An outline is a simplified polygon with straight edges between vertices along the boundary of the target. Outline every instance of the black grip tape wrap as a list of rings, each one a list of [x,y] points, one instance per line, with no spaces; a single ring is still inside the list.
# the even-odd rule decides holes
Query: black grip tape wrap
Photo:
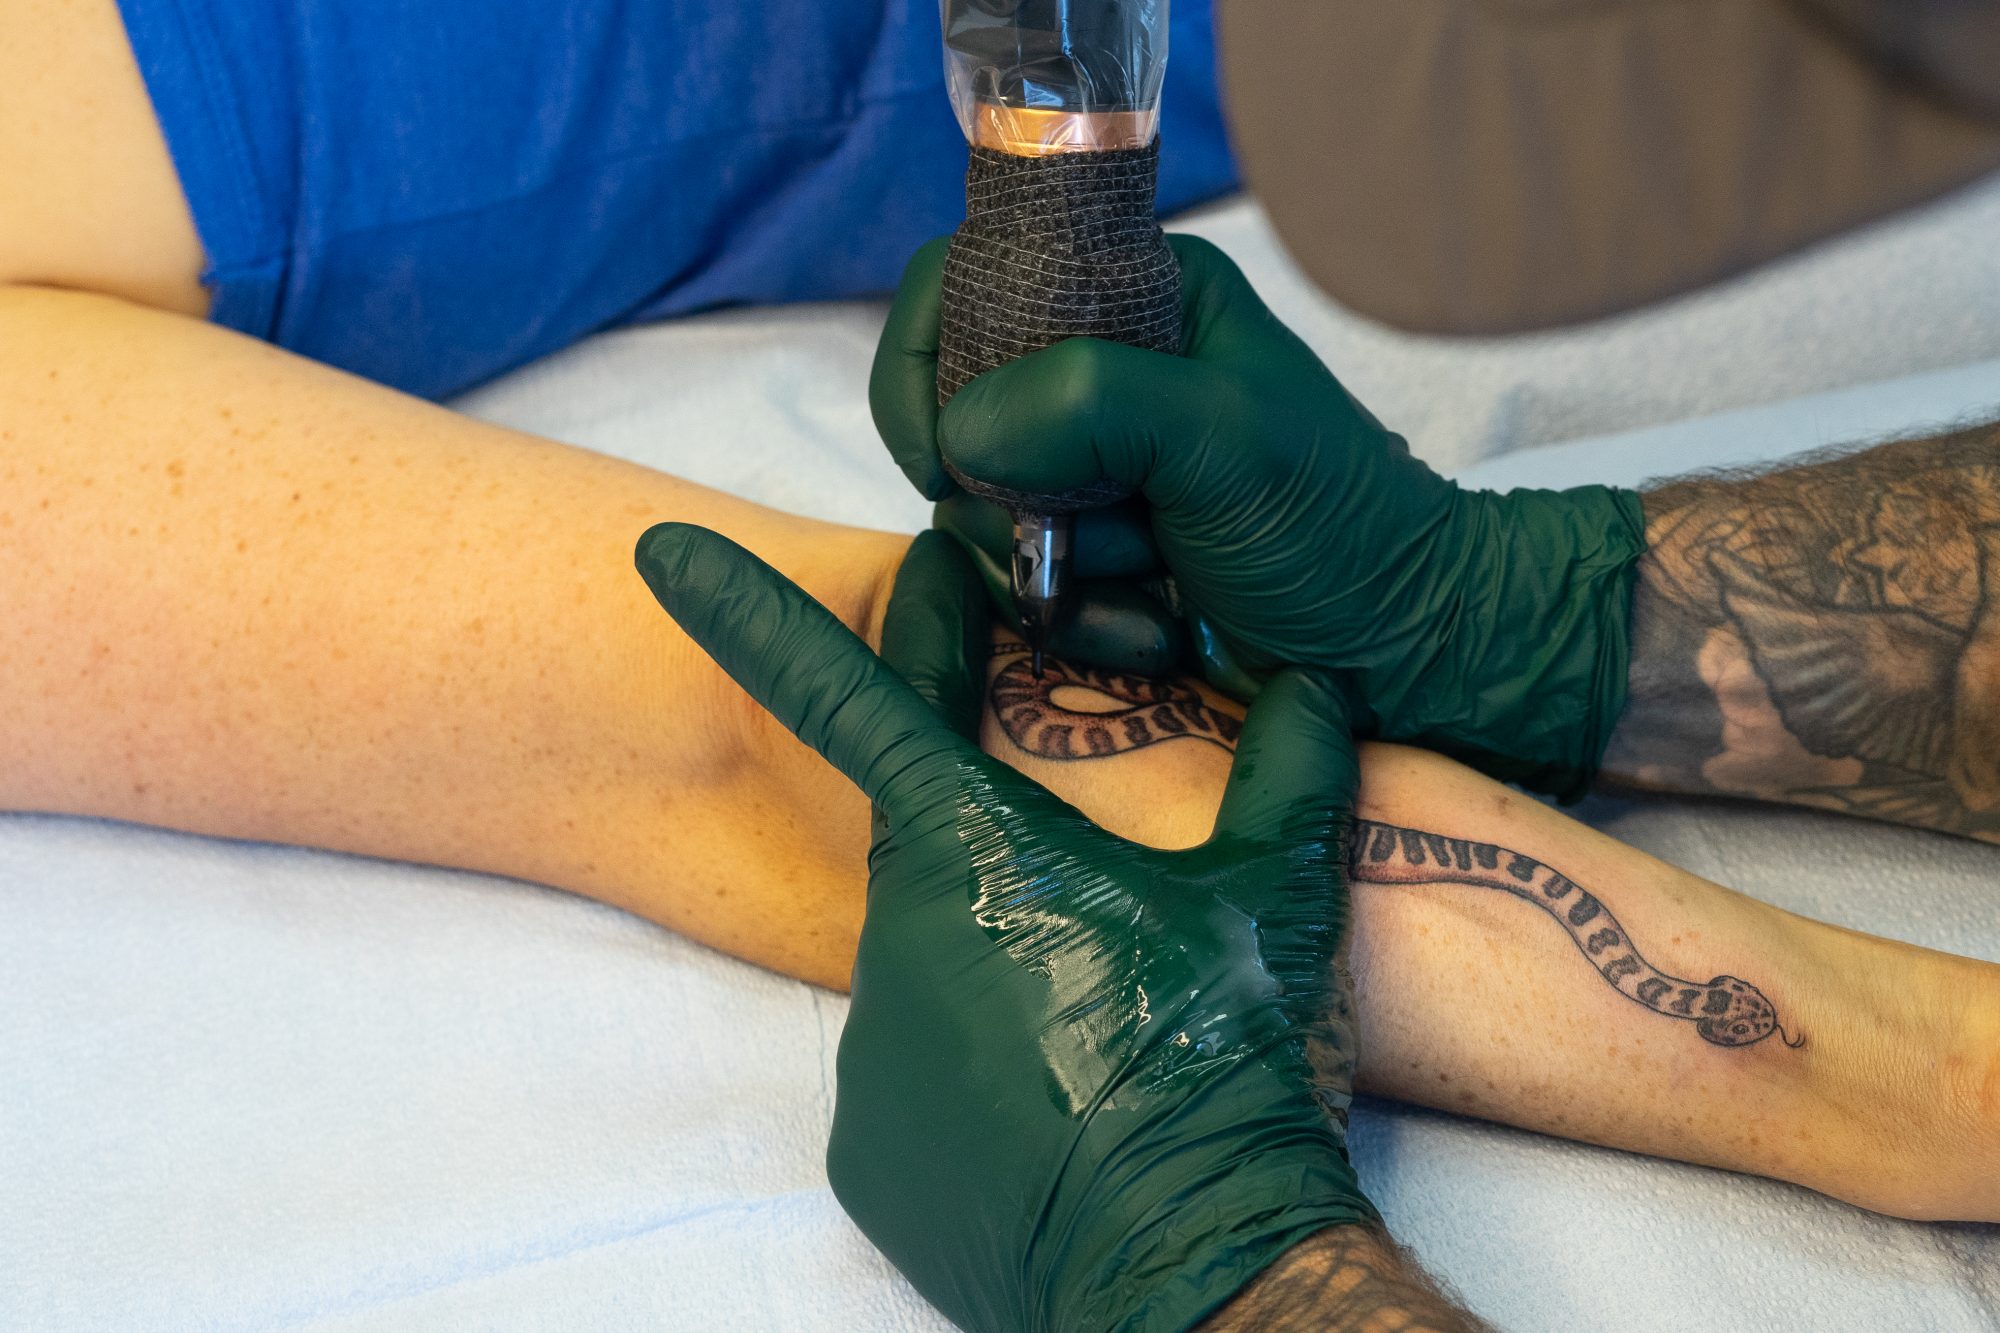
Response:
[[[1024,157],[974,147],[967,172],[967,214],[948,250],[942,283],[937,382],[941,407],[976,375],[1067,338],[1087,335],[1177,355],[1181,347],[1180,269],[1155,218],[1159,144],[1140,149]],[[1052,496],[1032,495],[975,481],[951,471],[961,488],[1020,513],[1063,514],[1121,499],[1125,489],[1109,482]]]

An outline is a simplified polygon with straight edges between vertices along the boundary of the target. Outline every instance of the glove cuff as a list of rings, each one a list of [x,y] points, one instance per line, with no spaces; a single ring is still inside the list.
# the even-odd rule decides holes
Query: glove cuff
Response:
[[[1453,756],[1499,779],[1574,802],[1589,790],[1626,700],[1630,657],[1630,612],[1638,562],[1648,549],[1643,508],[1638,493],[1602,485],[1558,491],[1459,492],[1450,525],[1461,535],[1456,600],[1446,615],[1436,660],[1410,683],[1392,710],[1397,735]]]

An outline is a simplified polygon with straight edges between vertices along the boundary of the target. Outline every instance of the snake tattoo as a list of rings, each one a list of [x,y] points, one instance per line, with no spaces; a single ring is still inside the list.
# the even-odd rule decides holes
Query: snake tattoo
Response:
[[[1499,891],[1537,906],[1560,926],[1606,983],[1630,1000],[1662,1016],[1691,1022],[1702,1040],[1723,1048],[1749,1047],[1775,1034],[1786,1047],[1801,1047],[1806,1038],[1787,1035],[1769,998],[1748,981],[1724,974],[1701,984],[1666,974],[1645,959],[1617,919],[1600,900],[1554,868],[1521,853],[1493,844],[1356,818],[1350,837],[1349,869],[1352,882],[1386,885],[1452,884]],[[1048,660],[1041,678],[1034,675],[1024,648],[1012,643],[995,647],[995,659],[1006,659],[989,687],[989,702],[1004,731],[1019,749],[1048,760],[1101,758],[1173,739],[1193,738],[1233,751],[1242,724],[1208,705],[1190,685]],[[1089,691],[1115,704],[1104,711],[1076,710],[1056,701],[1059,691]]]
[[[1209,707],[1192,687],[1178,682],[1068,664],[1046,657],[1042,677],[1036,678],[1025,649],[1017,645],[996,648],[995,657],[1014,655],[989,686],[989,700],[1008,736],[1023,750],[1049,760],[1103,757],[1182,737],[1193,737],[1233,749],[1242,727],[1237,719]],[[1095,693],[1124,705],[1106,712],[1076,711],[1055,702],[1056,691],[1071,687]]]
[[[1365,820],[1356,820],[1350,842],[1350,880],[1378,884],[1455,884],[1500,890],[1540,907],[1559,923],[1608,984],[1621,994],[1659,1014],[1694,1022],[1697,1033],[1711,1044],[1727,1047],[1750,1046],[1775,1033],[1789,1047],[1803,1046],[1804,1036],[1792,1041],[1778,1022],[1774,1005],[1756,986],[1733,976],[1721,975],[1702,985],[1665,974],[1645,960],[1621,925],[1597,898],[1554,869],[1530,857],[1500,846]]]

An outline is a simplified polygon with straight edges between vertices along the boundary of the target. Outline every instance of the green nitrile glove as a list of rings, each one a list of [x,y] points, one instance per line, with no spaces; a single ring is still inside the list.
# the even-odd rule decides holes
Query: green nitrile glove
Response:
[[[1260,672],[1287,663],[1351,672],[1368,731],[1441,749],[1498,776],[1576,798],[1591,779],[1625,699],[1631,583],[1646,540],[1638,495],[1599,486],[1502,494],[1462,489],[1413,457],[1263,305],[1235,265],[1206,241],[1170,237],[1182,265],[1185,339],[1181,357],[1080,338],[1023,357],[973,380],[940,411],[933,386],[941,247],[926,247],[910,264],[877,353],[870,392],[877,426],[905,474],[933,500],[953,494],[943,458],[964,475],[1022,491],[1053,494],[1113,480],[1143,497],[1147,508],[1078,515],[1074,562],[1078,578],[1131,578],[1171,571],[1206,668],[1228,661]],[[1123,660],[1125,643],[1163,642],[1159,611],[1130,595],[1121,609],[1092,593],[1090,632],[1069,650]],[[965,539],[991,548],[993,522],[962,494],[938,517]],[[1159,571],[1134,552],[1135,534],[1149,539]]]
[[[1249,716],[1212,840],[1198,849],[1167,853],[1120,840],[974,745],[986,648],[985,605],[977,577],[948,537],[924,533],[901,568],[884,625],[883,660],[796,587],[729,541],[699,528],[662,524],[640,540],[637,564],[664,608],[758,701],[853,780],[877,806],[866,916],[853,975],[853,1006],[841,1043],[828,1175],[843,1207],[926,1298],[968,1330],[1186,1329],[1295,1243],[1329,1226],[1374,1219],[1344,1152],[1354,1033],[1333,961],[1348,924],[1343,841],[1359,771],[1338,694],[1322,679],[1292,672],[1274,678]]]

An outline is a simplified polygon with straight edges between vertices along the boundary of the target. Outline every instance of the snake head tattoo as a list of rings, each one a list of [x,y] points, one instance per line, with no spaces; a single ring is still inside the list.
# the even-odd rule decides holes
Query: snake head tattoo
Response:
[[[1775,1032],[1789,1046],[1803,1045],[1803,1036],[1794,1041],[1785,1036],[1771,1001],[1754,986],[1738,978],[1722,975],[1714,978],[1702,989],[1704,1010],[1712,1004],[1725,1004],[1719,1014],[1704,1013],[1696,1022],[1696,1030],[1702,1038],[1716,1045],[1735,1046],[1752,1044]]]

